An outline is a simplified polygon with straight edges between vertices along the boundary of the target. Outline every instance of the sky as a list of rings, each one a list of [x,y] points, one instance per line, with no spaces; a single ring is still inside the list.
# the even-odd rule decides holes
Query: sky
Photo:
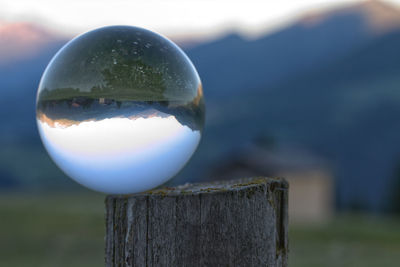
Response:
[[[236,30],[246,35],[253,36],[279,27],[294,20],[306,12],[328,8],[341,4],[352,4],[363,0],[253,0],[145,0],[117,0],[113,1],[107,0],[62,0],[0,0],[0,21],[24,21],[33,22],[44,25],[52,30],[70,35],[83,32],[106,25],[122,24],[143,27],[170,36],[181,37],[200,36],[210,36],[217,35],[222,32]],[[386,1],[400,5],[400,0],[384,0]]]

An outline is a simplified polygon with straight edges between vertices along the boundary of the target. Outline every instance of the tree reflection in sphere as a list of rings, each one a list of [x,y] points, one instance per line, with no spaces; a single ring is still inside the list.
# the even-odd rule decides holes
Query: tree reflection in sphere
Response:
[[[193,65],[188,58],[174,43],[155,33],[141,28],[125,26],[112,26],[94,30],[77,37],[64,46],[53,58],[44,72],[38,90],[36,108],[37,123],[43,143],[51,157],[64,172],[79,183],[94,190],[107,193],[124,194],[140,192],[154,188],[169,180],[182,169],[196,149],[200,140],[204,121],[204,106],[201,81]]]

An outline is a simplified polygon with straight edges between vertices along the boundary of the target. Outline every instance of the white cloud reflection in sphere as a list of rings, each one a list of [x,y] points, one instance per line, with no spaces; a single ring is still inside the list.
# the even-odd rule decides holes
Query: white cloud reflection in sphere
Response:
[[[123,26],[115,26],[102,28],[77,37],[61,49],[49,64],[39,86],[37,101],[37,120],[40,135],[49,155],[64,172],[80,184],[97,191],[116,194],[127,194],[149,190],[166,182],[182,169],[196,149],[200,140],[204,121],[204,105],[200,80],[194,67],[184,53],[170,41],[152,32],[139,28]]]

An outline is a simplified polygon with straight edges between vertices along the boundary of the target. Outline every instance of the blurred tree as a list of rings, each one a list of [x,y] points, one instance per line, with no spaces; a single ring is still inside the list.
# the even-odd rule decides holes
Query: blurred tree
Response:
[[[8,188],[17,187],[19,184],[17,180],[9,171],[2,169],[0,169],[0,188]]]
[[[387,207],[387,210],[392,213],[400,214],[400,163],[399,163],[396,168],[394,172],[395,179],[394,177],[393,181],[389,194],[389,199]]]
[[[270,134],[265,132],[261,132],[252,139],[254,140],[252,140],[255,145],[266,149],[273,149],[277,146],[275,138]]]

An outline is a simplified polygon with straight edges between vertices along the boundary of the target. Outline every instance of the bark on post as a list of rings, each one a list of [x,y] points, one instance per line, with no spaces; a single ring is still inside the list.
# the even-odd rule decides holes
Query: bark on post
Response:
[[[174,188],[166,188],[128,196],[107,196],[106,201],[106,266],[252,266],[287,266],[288,246],[288,213],[287,200],[288,185],[285,180],[278,178],[252,178],[216,183],[191,184]]]

